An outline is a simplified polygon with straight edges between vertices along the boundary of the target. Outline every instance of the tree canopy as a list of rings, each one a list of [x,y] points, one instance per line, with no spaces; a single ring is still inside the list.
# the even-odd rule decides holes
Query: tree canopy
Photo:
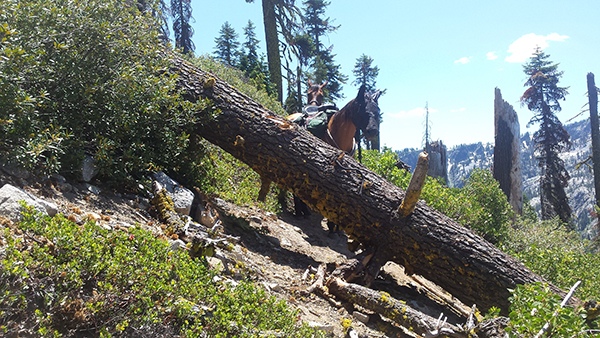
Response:
[[[521,98],[522,104],[527,106],[534,114],[528,124],[540,123],[540,129],[533,136],[536,158],[541,169],[540,180],[540,191],[541,215],[543,220],[548,220],[558,215],[563,222],[568,224],[571,218],[571,209],[564,189],[567,185],[570,177],[559,154],[570,148],[570,136],[556,115],[561,109],[559,101],[564,100],[568,92],[568,87],[559,87],[558,83],[564,72],[558,70],[558,64],[549,61],[549,55],[538,47],[531,58],[522,68],[529,77],[525,84],[527,88]]]
[[[238,52],[239,44],[238,39],[237,41],[238,36],[233,27],[226,21],[222,26],[219,32],[219,36],[215,40],[215,49],[214,53],[216,57],[226,64],[232,66],[236,66],[238,61],[239,54]]]
[[[192,13],[191,0],[171,0],[171,10],[173,21],[173,29],[175,41],[175,45],[177,48],[181,48],[183,53],[187,54],[194,51],[195,47],[192,38],[194,31],[190,24],[190,20],[193,20]]]

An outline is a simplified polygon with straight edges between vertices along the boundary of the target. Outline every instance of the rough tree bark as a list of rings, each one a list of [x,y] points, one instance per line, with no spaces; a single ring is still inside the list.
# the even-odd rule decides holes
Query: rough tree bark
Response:
[[[196,127],[196,132],[210,142],[217,145],[251,167],[265,180],[271,181],[290,190],[325,217],[340,225],[349,236],[359,241],[373,256],[367,264],[366,271],[376,272],[389,260],[404,266],[407,272],[418,274],[441,286],[466,304],[476,304],[483,312],[495,305],[507,313],[509,290],[519,284],[542,281],[541,277],[533,273],[520,263],[456,222],[419,201],[413,213],[406,217],[400,217],[398,210],[406,192],[371,171],[339,150],[328,145],[304,130],[279,117],[222,81],[175,56],[170,56],[174,72],[178,73],[181,87],[187,91],[189,101],[200,97],[210,99],[220,111],[214,119],[204,119]],[[566,294],[559,289],[553,288],[557,293]]]

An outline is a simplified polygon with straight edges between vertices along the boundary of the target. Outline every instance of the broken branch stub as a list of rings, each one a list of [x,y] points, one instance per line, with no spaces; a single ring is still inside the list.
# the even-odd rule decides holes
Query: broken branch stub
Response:
[[[417,165],[412,176],[407,189],[406,194],[399,209],[399,213],[401,217],[405,217],[413,212],[419,199],[423,187],[426,179],[429,166],[429,157],[427,152],[421,152],[418,158]]]

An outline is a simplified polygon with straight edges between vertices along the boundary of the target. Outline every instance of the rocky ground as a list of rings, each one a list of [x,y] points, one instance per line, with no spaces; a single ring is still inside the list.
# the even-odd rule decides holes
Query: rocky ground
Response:
[[[234,259],[245,264],[223,272],[223,278],[239,278],[243,275],[248,276],[265,287],[270,293],[280,299],[284,299],[299,310],[302,319],[329,332],[334,337],[343,337],[342,320],[349,319],[359,335],[366,337],[405,337],[411,334],[366,310],[313,294],[303,295],[301,291],[308,287],[317,267],[322,263],[327,263],[329,272],[354,254],[347,249],[347,236],[341,231],[330,235],[321,216],[314,212],[309,218],[297,218],[287,212],[280,215],[275,215],[253,207],[247,208],[228,204],[229,221],[225,221],[225,233],[241,238],[233,251]],[[143,197],[116,193],[96,182],[92,185],[78,182],[64,182],[60,176],[52,179],[21,178],[0,171],[0,187],[10,184],[57,205],[60,212],[80,220],[89,217],[96,219],[101,226],[113,228],[138,224],[157,233],[161,232],[160,222],[152,217],[146,210],[149,204]],[[388,262],[373,288],[385,291],[397,298],[405,301],[414,308],[436,318],[443,312],[451,323],[465,323],[464,314],[468,313],[468,308],[459,304],[442,290],[417,276],[405,276],[401,267]],[[210,259],[211,265],[216,269],[222,269],[222,263],[216,259]],[[445,303],[456,304],[450,310],[439,305]]]

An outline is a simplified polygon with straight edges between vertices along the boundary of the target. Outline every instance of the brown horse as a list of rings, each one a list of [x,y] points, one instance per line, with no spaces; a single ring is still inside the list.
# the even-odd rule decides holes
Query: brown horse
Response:
[[[361,131],[363,135],[366,139],[371,139],[378,135],[379,129],[379,114],[378,99],[382,92],[367,93],[364,85],[360,87],[357,97],[349,102],[340,110],[333,115],[329,121],[327,131],[321,138],[327,143],[349,154],[353,155],[358,143],[356,139],[360,134],[356,131]],[[313,84],[309,79],[309,88],[307,92],[307,101],[309,106],[322,106],[323,100],[323,89],[327,82],[320,85]],[[303,216],[307,217],[309,214],[308,208],[305,203],[294,195],[294,200],[296,216]],[[330,222],[327,223],[331,234],[337,226]]]
[[[378,99],[382,91],[377,91],[373,93],[367,93],[364,85],[360,87],[357,97],[349,102],[341,109],[331,117],[328,126],[328,131],[323,138],[324,141],[331,145],[340,149],[349,154],[353,154],[357,144],[357,131],[360,130],[363,136],[368,140],[372,139],[378,135],[379,129],[379,114]]]
[[[323,98],[324,94],[323,92],[323,88],[327,85],[328,81],[326,81],[322,84],[321,85],[315,84],[314,85],[310,79],[308,81],[309,87],[307,93],[307,99],[308,105],[312,105],[321,106],[323,103]]]
[[[367,93],[364,85],[360,87],[357,97],[346,104],[345,106],[332,116],[329,122],[327,132],[322,139],[329,144],[353,156],[360,139],[360,131],[366,139],[369,140],[377,136],[379,132],[379,118],[380,110],[378,106],[378,99],[381,94],[379,90],[373,93]],[[330,234],[340,229],[337,225],[328,220],[328,226]]]

